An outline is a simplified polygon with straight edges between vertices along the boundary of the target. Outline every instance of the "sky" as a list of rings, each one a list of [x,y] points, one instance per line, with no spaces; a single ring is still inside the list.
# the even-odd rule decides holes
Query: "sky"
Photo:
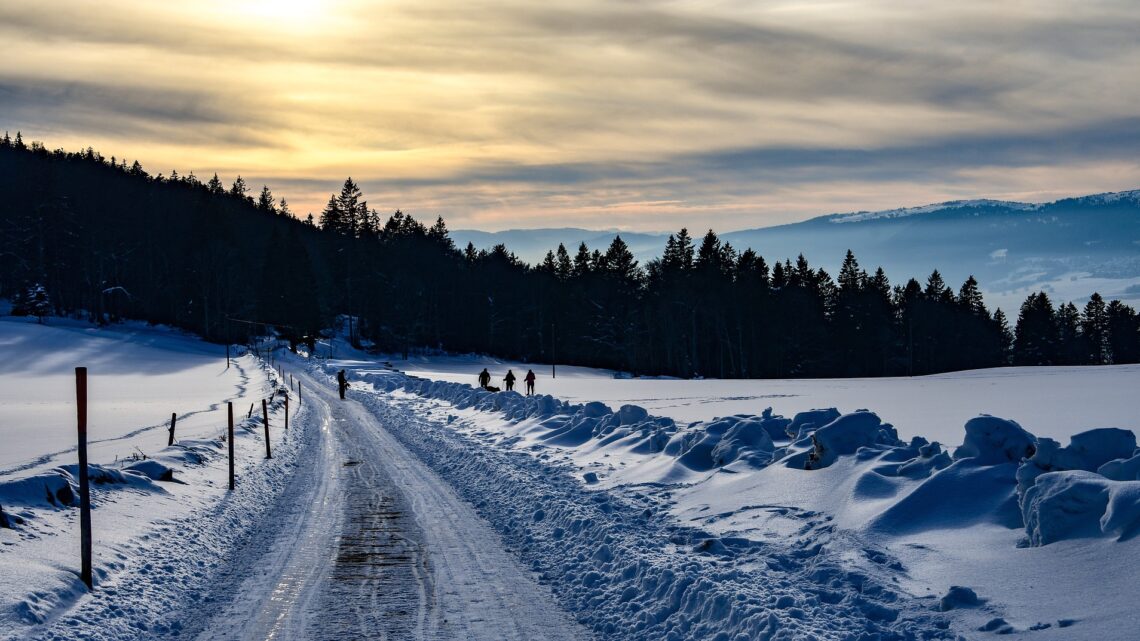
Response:
[[[869,0],[857,1],[620,0],[465,1],[209,0],[174,3],[127,0],[0,0],[0,127],[53,148],[87,148],[141,162],[150,173],[219,175],[227,185],[239,174],[258,191],[263,183],[301,215],[318,212],[349,175],[360,184],[370,205],[385,215],[398,208],[424,221],[442,214],[451,228],[501,229],[572,226],[656,231],[708,227],[723,231],[788,223],[827,213],[890,208],[977,197],[1044,202],[1064,196],[1140,188],[1140,4],[1132,0]]]

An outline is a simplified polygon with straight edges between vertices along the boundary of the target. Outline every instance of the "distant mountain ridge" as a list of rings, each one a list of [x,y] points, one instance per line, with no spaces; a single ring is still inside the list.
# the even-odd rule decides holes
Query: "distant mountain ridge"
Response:
[[[1082,300],[1094,291],[1140,305],[1140,189],[1072,197],[1042,204],[984,199],[962,200],[877,211],[828,214],[797,223],[717,233],[739,250],[751,247],[770,262],[805,255],[813,264],[835,274],[847,249],[853,250],[865,270],[881,266],[895,279],[914,277],[924,281],[931,271],[938,268],[950,283],[959,283],[973,273],[990,296],[1006,296],[1005,308],[1034,289],[1043,289],[1061,300]],[[490,232],[457,230],[450,233],[459,247],[471,242],[480,249],[501,243],[531,264],[541,261],[546,252],[563,243],[572,254],[582,241],[592,249],[603,249],[619,234],[643,263],[662,254],[668,232],[627,232],[565,228]],[[690,229],[698,241],[705,229]]]

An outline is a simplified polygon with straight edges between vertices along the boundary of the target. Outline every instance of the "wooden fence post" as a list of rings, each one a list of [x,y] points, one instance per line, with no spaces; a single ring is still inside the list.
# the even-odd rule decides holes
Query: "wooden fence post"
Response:
[[[176,413],[172,413],[169,431],[168,446],[172,446],[174,444],[175,436],[175,430],[177,415]]]
[[[229,464],[229,489],[232,490],[235,488],[235,457],[234,434],[234,426],[232,402],[228,402],[228,442]]]
[[[284,429],[287,430],[289,425],[289,398],[286,394],[284,401],[284,407],[285,411],[284,420]]]
[[[227,342],[226,349],[227,369],[231,368],[230,367],[230,346]]]
[[[81,549],[81,579],[89,590],[93,588],[92,567],[92,543],[87,443],[87,367],[76,367],[77,418],[78,436]]]
[[[252,411],[254,407],[254,403],[251,402],[251,404],[249,410],[247,414],[247,419],[251,417],[252,415]]]
[[[298,400],[298,405],[299,405],[303,402],[302,395],[302,385],[298,382],[297,388]]]
[[[272,458],[271,451],[269,431],[269,425],[267,407],[267,403],[265,399],[262,399],[264,432],[266,448],[266,458],[268,459]]]

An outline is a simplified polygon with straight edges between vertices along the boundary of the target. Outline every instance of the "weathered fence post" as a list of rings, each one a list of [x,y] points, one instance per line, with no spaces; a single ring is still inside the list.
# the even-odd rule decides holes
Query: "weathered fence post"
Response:
[[[89,590],[93,588],[92,569],[92,543],[87,444],[87,367],[76,367],[77,418],[78,436],[81,549],[81,579]]]
[[[232,402],[228,402],[228,442],[229,464],[229,489],[233,490],[235,486],[235,457],[234,434],[234,426]]]
[[[266,458],[268,459],[272,458],[271,451],[269,431],[269,425],[267,407],[267,403],[265,399],[262,399],[264,432],[266,448]]]
[[[172,446],[174,444],[175,436],[175,430],[177,415],[176,413],[172,413],[169,431],[168,446]]]
[[[291,374],[289,375],[290,385],[290,389],[294,389],[294,382],[293,375]]]
[[[289,398],[286,394],[284,401],[284,407],[285,411],[284,420],[284,429],[287,430],[289,425]]]
[[[231,360],[230,353],[230,346],[227,342],[226,349],[227,369],[229,369],[231,364],[230,361]]]
[[[298,382],[297,388],[298,400],[298,404],[299,406],[302,402],[302,385]]]
[[[252,412],[254,408],[254,403],[251,402],[251,404],[248,412],[247,413],[247,419],[251,417],[252,416]]]

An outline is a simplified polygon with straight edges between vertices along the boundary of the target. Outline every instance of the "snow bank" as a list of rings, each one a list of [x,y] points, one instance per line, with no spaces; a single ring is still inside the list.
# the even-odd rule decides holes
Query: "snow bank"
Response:
[[[733,537],[719,537],[699,528],[678,524],[655,493],[634,491],[622,495],[581,482],[577,469],[508,450],[479,446],[444,420],[429,420],[413,401],[362,396],[358,398],[380,417],[393,435],[450,481],[455,489],[500,531],[506,543],[546,582],[552,583],[562,604],[599,637],[644,641],[695,639],[877,639],[881,641],[955,638],[944,615],[900,591],[897,587],[842,564],[814,541],[788,541],[777,547]],[[728,417],[689,427],[657,456],[676,457],[678,465],[710,466],[719,460],[713,452],[761,452],[774,444],[762,417]],[[604,406],[572,406],[565,422],[592,420],[599,431],[622,425],[622,410],[606,413]],[[627,409],[623,416],[639,429],[654,424],[649,416]]]
[[[965,425],[966,435],[963,445],[956,449],[953,459],[973,458],[979,464],[992,465],[1019,461],[1034,454],[1036,438],[1013,421],[986,415],[982,415],[969,420]]]
[[[816,470],[832,466],[844,456],[872,463],[854,480],[852,498],[871,501],[898,496],[867,521],[868,529],[897,535],[935,529],[957,529],[985,523],[1024,529],[1033,546],[1076,536],[1132,537],[1136,524],[1136,491],[1128,483],[1140,478],[1140,455],[1133,432],[1114,428],[1092,430],[1074,436],[1065,449],[1051,439],[1039,439],[1015,422],[985,414],[966,421],[964,442],[951,455],[939,444],[917,437],[904,444],[893,427],[866,409],[844,415],[833,407],[800,412],[790,419],[774,415],[770,407],[758,415],[738,414],[678,427],[671,419],[651,416],[643,406],[623,405],[616,411],[602,402],[571,404],[546,395],[529,397],[513,392],[492,393],[461,383],[428,380],[390,372],[367,374],[362,380],[384,391],[400,391],[446,401],[458,408],[500,412],[515,423],[533,419],[536,441],[567,448],[619,446],[634,454],[667,456],[675,462],[659,478],[678,480],[723,469],[761,469],[777,463],[792,469]],[[590,471],[588,484],[598,483],[598,474]],[[1074,475],[1053,475],[1068,470]]]
[[[805,469],[819,469],[833,464],[839,456],[855,454],[860,448],[875,448],[900,447],[904,444],[899,440],[897,433],[890,424],[884,424],[876,414],[863,410],[850,414],[839,416],[810,435],[813,448],[804,463]]]
[[[1122,540],[1132,539],[1140,532],[1140,481],[1113,481],[1091,472],[1077,470],[1046,473],[1036,478],[1034,484],[1026,490],[1022,503],[1022,510],[1029,542],[1033,545],[1045,545],[1059,540],[1095,536],[1110,536]]]
[[[1136,436],[1131,431],[1115,428],[1102,428],[1086,431],[1072,436],[1069,446],[1063,448],[1053,439],[1043,438],[1038,442],[1036,452],[1017,470],[1018,492],[1023,496],[1041,474],[1056,471],[1077,470],[1096,472],[1111,462],[1116,464],[1110,470],[1123,477],[1131,467],[1124,459],[1131,457],[1136,448]]]
[[[1044,545],[1060,540],[1096,536],[1106,536],[1124,540],[1133,537],[1140,526],[1140,455],[1136,455],[1136,435],[1130,431],[1116,428],[1104,428],[1086,431],[1073,436],[1069,445],[1063,448],[1053,439],[1040,439],[1036,452],[1018,468],[1016,475],[1018,496],[1028,541],[1032,545]]]

